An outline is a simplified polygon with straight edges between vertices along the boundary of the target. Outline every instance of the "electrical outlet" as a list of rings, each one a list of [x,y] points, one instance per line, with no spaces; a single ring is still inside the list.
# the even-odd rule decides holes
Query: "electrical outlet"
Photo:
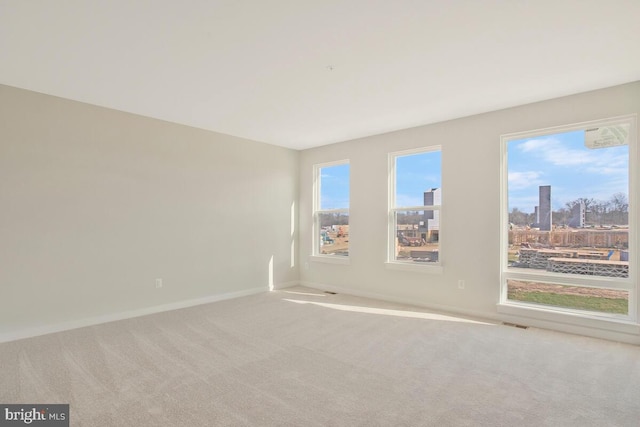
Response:
[[[163,285],[162,280],[161,278],[156,278],[155,281],[155,285],[156,289],[161,288],[162,288]]]
[[[461,289],[465,289],[465,281],[463,280],[458,280],[458,288]]]

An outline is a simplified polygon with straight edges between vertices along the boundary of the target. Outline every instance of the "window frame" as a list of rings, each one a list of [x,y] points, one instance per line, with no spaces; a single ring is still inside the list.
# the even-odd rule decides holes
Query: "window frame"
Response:
[[[423,206],[396,206],[396,194],[397,158],[402,157],[433,152],[439,152],[442,157],[442,145],[433,145],[388,153],[388,238],[386,263],[386,267],[390,269],[422,272],[427,273],[441,274],[443,271],[443,254],[441,248],[441,239],[443,227],[442,214],[442,210],[443,202],[441,193],[440,205]],[[412,261],[397,259],[395,254],[396,248],[396,235],[397,231],[396,214],[405,211],[431,211],[439,213],[438,262],[426,262],[420,263]],[[440,179],[441,184],[440,188],[442,191],[443,183],[442,171],[441,170]]]
[[[509,315],[523,315],[541,320],[574,319],[568,322],[584,326],[589,321],[597,320],[621,324],[637,324],[639,308],[638,299],[638,249],[638,201],[636,197],[639,188],[637,182],[640,164],[638,156],[637,123],[637,114],[627,115],[501,135],[500,140],[501,170],[500,181],[500,290],[498,312]],[[510,141],[545,136],[597,127],[608,126],[627,122],[630,126],[628,146],[629,147],[628,172],[629,186],[628,190],[629,210],[629,274],[626,278],[550,272],[545,270],[517,269],[509,269],[508,264],[509,232],[508,145]],[[514,280],[531,281],[552,284],[595,288],[624,290],[628,292],[628,311],[627,315],[576,309],[531,303],[508,299],[508,288],[507,283],[510,279]]]
[[[340,160],[315,164],[313,166],[313,208],[312,213],[313,217],[312,249],[312,259],[316,261],[335,264],[350,264],[351,247],[349,244],[349,251],[348,255],[341,255],[339,256],[327,254],[322,254],[320,250],[320,215],[323,214],[349,213],[351,201],[351,171],[349,158]],[[340,165],[349,165],[349,208],[325,209],[321,209],[321,169]],[[349,215],[349,221],[351,220]]]

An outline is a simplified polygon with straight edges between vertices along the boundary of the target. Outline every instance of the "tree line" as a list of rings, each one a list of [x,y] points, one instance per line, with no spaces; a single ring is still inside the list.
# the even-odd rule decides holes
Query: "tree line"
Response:
[[[552,212],[552,224],[556,226],[565,226],[569,224],[573,216],[573,209],[579,204],[584,203],[585,209],[585,226],[592,226],[617,225],[628,225],[629,205],[627,196],[623,193],[615,193],[610,199],[605,201],[592,198],[579,198],[566,203],[564,207]],[[513,208],[509,215],[509,223],[520,226],[532,225],[536,222],[535,213],[526,213],[517,208]]]
[[[349,224],[349,213],[325,213],[320,215],[320,226],[323,227],[345,225]]]

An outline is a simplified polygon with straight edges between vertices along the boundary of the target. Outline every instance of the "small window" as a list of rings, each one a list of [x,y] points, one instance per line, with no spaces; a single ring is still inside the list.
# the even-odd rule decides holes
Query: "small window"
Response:
[[[314,255],[331,257],[335,256],[348,257],[349,253],[349,228],[350,166],[347,160],[333,163],[318,165],[314,166],[315,178],[314,239]]]
[[[441,151],[439,146],[405,152],[391,153],[389,157],[390,174],[389,249],[389,262],[437,265],[441,262],[440,245],[442,194],[441,175]]]

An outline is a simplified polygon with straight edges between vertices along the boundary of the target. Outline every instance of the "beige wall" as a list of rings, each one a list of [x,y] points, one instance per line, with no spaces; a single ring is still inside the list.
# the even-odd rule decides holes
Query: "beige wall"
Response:
[[[301,282],[315,286],[333,286],[340,290],[495,318],[500,288],[500,135],[640,112],[640,82],[441,123],[331,145],[303,151],[300,160],[300,238]],[[444,270],[442,274],[426,274],[385,268],[387,237],[387,153],[431,145],[442,145],[443,193],[440,243]],[[311,257],[312,197],[312,164],[349,158],[351,167],[350,245],[350,265],[337,265],[317,262]],[[467,283],[464,290],[458,289],[457,282],[461,279]]]
[[[291,261],[292,225],[291,208],[297,197],[297,165],[299,152],[0,85],[0,335],[70,322],[118,313],[206,297],[267,289],[270,282],[269,263],[273,256],[273,285],[287,284],[298,279],[297,265]],[[155,289],[155,278],[163,278],[163,288]]]

